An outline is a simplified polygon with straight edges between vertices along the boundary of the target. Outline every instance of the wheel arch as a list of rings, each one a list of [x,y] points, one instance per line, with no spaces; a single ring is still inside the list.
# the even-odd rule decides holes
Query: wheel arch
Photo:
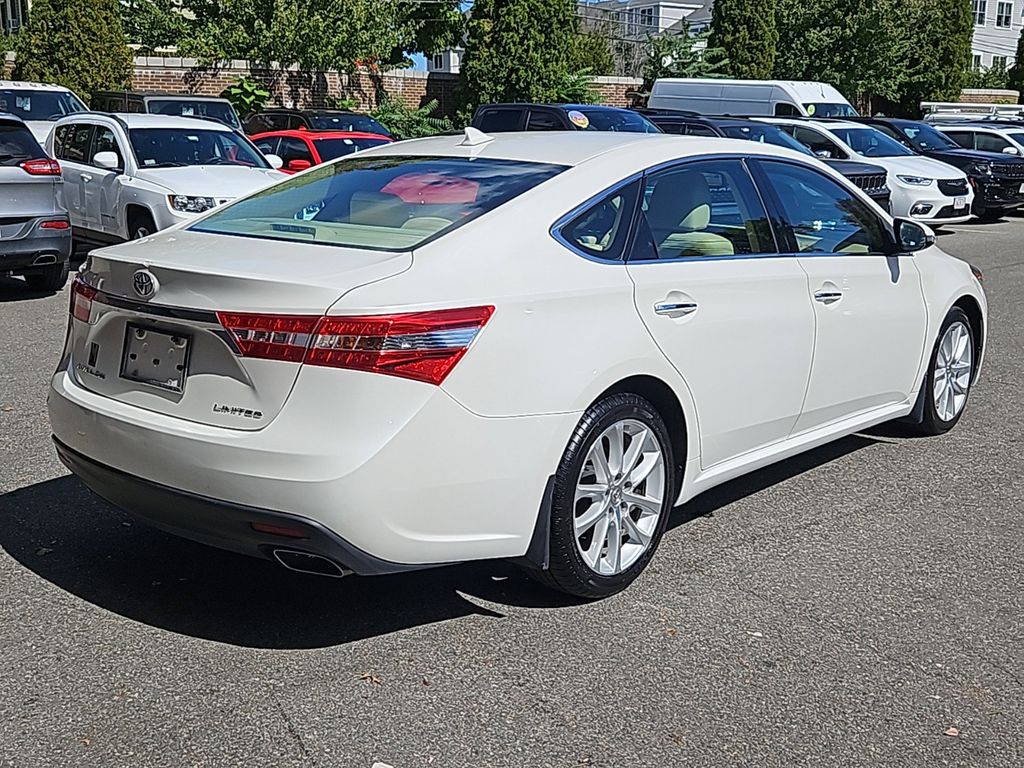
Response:
[[[132,227],[133,223],[143,216],[147,217],[155,225],[155,217],[151,209],[147,206],[143,204],[133,202],[129,203],[125,206],[125,235],[126,239],[131,239]]]
[[[985,343],[985,325],[983,312],[979,303],[975,297],[968,293],[959,297],[951,306],[961,309],[967,316],[975,342],[975,354],[973,360],[972,380],[976,378],[978,373]]]

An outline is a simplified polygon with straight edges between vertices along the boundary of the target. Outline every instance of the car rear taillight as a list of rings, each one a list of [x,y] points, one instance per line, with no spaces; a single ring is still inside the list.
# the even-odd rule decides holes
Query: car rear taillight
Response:
[[[231,334],[243,356],[280,360],[393,375],[439,385],[465,354],[475,337],[493,314],[494,306],[485,306],[387,315],[315,317],[311,316],[277,316],[218,312],[218,319]]]
[[[19,165],[24,171],[31,175],[38,176],[57,176],[61,175],[61,167],[57,161],[49,158],[43,158],[23,161]]]
[[[91,314],[92,302],[97,292],[96,289],[84,283],[77,274],[72,284],[69,312],[74,318],[84,322],[89,323],[91,319]]]

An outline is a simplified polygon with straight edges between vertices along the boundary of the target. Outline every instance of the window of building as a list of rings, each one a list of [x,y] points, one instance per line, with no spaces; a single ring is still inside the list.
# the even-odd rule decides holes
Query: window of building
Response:
[[[1007,67],[1007,56],[993,56],[992,61],[992,69],[999,71],[1005,71]]]
[[[981,54],[973,54],[972,61],[972,66],[975,71],[982,69],[982,58]]]
[[[997,6],[996,23],[996,27],[1009,28],[1011,27],[1013,8],[1012,2],[998,2]]]
[[[972,10],[975,25],[982,26],[984,25],[987,11],[987,0],[972,0]]]
[[[652,27],[655,25],[654,20],[654,7],[649,7],[640,9],[640,22],[643,26]]]
[[[444,65],[444,59],[443,54],[434,54],[432,65],[435,70],[439,70],[443,69]]]

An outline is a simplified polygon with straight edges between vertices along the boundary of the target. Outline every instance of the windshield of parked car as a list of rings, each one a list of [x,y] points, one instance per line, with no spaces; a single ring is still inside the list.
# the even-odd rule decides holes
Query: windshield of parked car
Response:
[[[732,138],[750,140],[792,149],[806,155],[814,156],[810,149],[776,126],[761,124],[753,124],[751,125],[730,125],[722,126],[721,129],[726,136]]]
[[[858,116],[857,111],[850,105],[846,103],[817,102],[815,103],[804,103],[803,105],[808,115],[810,116],[822,118],[822,117],[837,118]]]
[[[962,148],[946,136],[930,126],[923,123],[908,125],[901,125],[897,128],[916,149],[923,151],[959,149]]]
[[[316,139],[314,143],[321,159],[325,162],[362,150],[388,143],[385,138],[372,138],[347,137],[343,138],[330,138]]]
[[[912,151],[882,132],[872,128],[861,128],[831,127],[830,129],[839,139],[845,143],[857,153],[866,157],[893,157],[914,155]]]
[[[27,127],[22,123],[0,122],[0,166],[14,166],[28,159],[41,159],[46,157],[41,147]]]
[[[195,223],[190,229],[203,232],[381,250],[398,251],[412,249],[492,210],[563,171],[563,166],[507,160],[461,157],[394,156],[361,158],[357,156],[313,170],[236,202]]]
[[[390,132],[378,121],[366,115],[354,113],[332,113],[326,114],[313,115],[308,118],[311,128],[320,131],[344,131],[368,133],[372,133],[384,136],[391,136]]]
[[[599,109],[584,109],[573,109],[569,113],[570,119],[573,123],[585,130],[600,131],[650,133],[660,133],[661,131],[657,126],[645,117],[635,112],[627,110]],[[585,127],[579,124],[585,121],[573,120],[573,112],[580,113],[585,116],[587,125]]]
[[[54,121],[68,114],[88,111],[88,109],[75,95],[68,91],[54,91],[23,88],[0,88],[0,111],[15,115],[26,121]]]
[[[271,167],[255,147],[235,133],[225,130],[215,130],[171,128],[136,128],[129,130],[129,138],[140,168],[152,168],[209,165],[231,165],[260,168]]]
[[[237,115],[230,103],[218,101],[179,99],[161,99],[148,100],[148,112],[153,114],[170,115],[214,119],[236,130],[241,128]]]
[[[1024,146],[1024,132],[1015,132],[1013,133],[1007,133],[1006,136],[1018,144]]]

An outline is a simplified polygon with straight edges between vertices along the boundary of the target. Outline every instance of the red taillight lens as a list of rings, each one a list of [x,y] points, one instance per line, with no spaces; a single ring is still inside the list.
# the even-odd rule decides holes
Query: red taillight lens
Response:
[[[72,284],[69,312],[73,317],[83,322],[89,323],[91,319],[91,312],[92,302],[97,292],[95,288],[86,285],[77,274]]]
[[[40,223],[39,228],[43,229],[62,230],[66,230],[70,228],[70,223],[66,220],[48,220]]]
[[[393,375],[439,385],[464,355],[471,343],[494,312],[491,306],[398,314],[351,317],[272,316],[234,313],[218,313],[219,320],[231,333],[244,356],[274,359]]]
[[[38,176],[59,176],[61,173],[61,167],[57,161],[49,158],[42,158],[23,161],[19,165],[24,171],[31,175]]]

